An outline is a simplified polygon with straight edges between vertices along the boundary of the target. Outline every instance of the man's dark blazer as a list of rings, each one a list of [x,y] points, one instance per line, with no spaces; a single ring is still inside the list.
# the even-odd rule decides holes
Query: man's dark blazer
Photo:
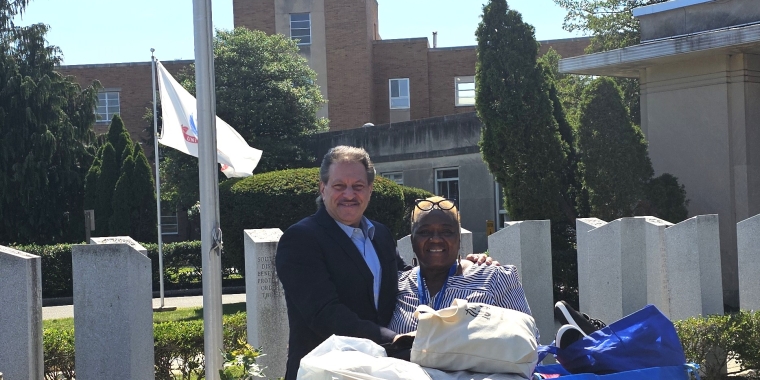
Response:
[[[393,314],[396,302],[398,271],[405,265],[397,253],[395,240],[387,227],[372,220],[375,230],[373,242],[382,270],[378,309],[374,305],[373,276],[362,255],[352,241],[322,206],[315,214],[303,219],[286,230],[279,241],[276,256],[276,269],[283,286],[287,306],[290,331],[286,380],[296,379],[301,358],[333,334],[371,339],[380,344],[392,341],[396,333],[386,328]]]

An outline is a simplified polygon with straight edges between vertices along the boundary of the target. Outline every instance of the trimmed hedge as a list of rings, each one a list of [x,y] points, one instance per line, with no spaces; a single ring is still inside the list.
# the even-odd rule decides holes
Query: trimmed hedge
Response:
[[[425,199],[436,195],[424,189],[402,186],[401,185],[404,199],[403,226],[399,237],[397,234],[396,238],[399,239],[411,233],[411,215],[416,199]]]
[[[244,273],[244,252],[243,229],[278,228],[284,230],[301,219],[315,213],[317,209],[315,201],[318,195],[319,181],[318,168],[308,168],[277,171],[258,174],[242,179],[230,179],[220,184],[220,213],[222,230],[227,232],[224,237],[224,244],[228,257],[222,259],[230,266]],[[396,237],[404,235],[404,194],[401,186],[385,178],[377,177],[374,183],[374,189],[371,200],[365,215],[388,226]]]
[[[12,248],[41,257],[42,281],[42,298],[71,297],[73,292],[72,271],[72,244],[58,244],[56,245],[17,245]],[[187,289],[200,281],[201,265],[201,241],[190,241],[188,242],[168,243],[164,245],[163,251],[164,259],[165,289]],[[158,271],[158,255],[156,243],[141,243],[148,251],[148,255],[152,263],[153,290],[158,290],[159,286]],[[232,271],[227,266],[224,274],[228,274]]]
[[[202,320],[188,321],[154,323],[154,354],[155,376],[156,380],[203,378],[205,374],[205,365],[203,357],[204,349],[204,329]],[[46,328],[43,332],[43,352],[45,360],[45,379],[54,380],[64,379],[73,380],[75,376],[74,367],[74,330],[70,328]],[[223,343],[225,350],[235,350],[243,347],[246,340],[246,313],[240,312],[233,315],[223,317]],[[172,367],[177,371],[173,372]]]

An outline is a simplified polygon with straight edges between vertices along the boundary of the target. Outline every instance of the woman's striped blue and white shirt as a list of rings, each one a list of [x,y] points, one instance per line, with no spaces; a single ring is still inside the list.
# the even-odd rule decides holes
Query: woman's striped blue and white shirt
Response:
[[[452,276],[448,279],[441,304],[443,308],[450,306],[454,299],[462,299],[472,302],[478,302],[520,311],[532,315],[520,281],[516,267],[511,265],[500,266],[488,265],[471,265],[462,275]],[[399,334],[403,334],[417,330],[417,319],[412,316],[419,305],[417,269],[416,268],[403,272],[399,272],[398,288],[396,309],[388,328]],[[433,307],[435,296],[428,293],[427,298],[429,302],[428,306]],[[427,287],[423,291],[428,292]]]

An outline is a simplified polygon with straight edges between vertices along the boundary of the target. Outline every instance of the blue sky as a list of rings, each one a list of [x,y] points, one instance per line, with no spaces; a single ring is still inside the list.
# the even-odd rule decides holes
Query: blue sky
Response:
[[[156,55],[160,60],[194,59],[192,0],[32,0],[22,18],[15,21],[19,24],[45,23],[51,27],[47,37],[49,43],[61,47],[64,57],[64,65],[149,61],[151,47],[156,49]],[[418,37],[428,37],[432,40],[432,31],[438,31],[438,47],[472,45],[476,43],[474,35],[485,0],[379,0],[379,31],[383,39]],[[561,27],[565,12],[551,0],[508,0],[510,7],[521,12],[525,21],[535,26],[537,39],[541,40],[577,37],[578,34],[566,32]],[[214,28],[230,30],[233,26],[232,0],[214,0],[213,5]]]

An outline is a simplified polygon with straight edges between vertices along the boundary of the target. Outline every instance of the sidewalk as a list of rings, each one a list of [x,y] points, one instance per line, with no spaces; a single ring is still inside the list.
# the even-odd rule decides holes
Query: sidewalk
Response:
[[[164,306],[167,307],[187,308],[196,307],[203,307],[203,296],[188,296],[186,297],[178,297],[164,298]],[[42,308],[43,320],[52,319],[69,318],[73,318],[73,305],[67,305],[63,306],[51,306]],[[223,304],[246,302],[244,293],[240,294],[226,294],[222,295],[222,300]],[[160,305],[160,298],[153,298],[153,308],[158,308]]]

